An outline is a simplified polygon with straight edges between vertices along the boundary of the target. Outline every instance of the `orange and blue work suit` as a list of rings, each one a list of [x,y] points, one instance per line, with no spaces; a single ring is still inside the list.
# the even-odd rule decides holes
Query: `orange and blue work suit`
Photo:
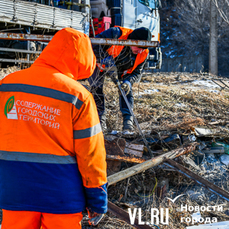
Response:
[[[104,141],[96,106],[93,97],[77,80],[88,78],[94,70],[96,62],[89,38],[84,34],[73,29],[66,28],[56,33],[56,34],[32,66],[27,69],[12,73],[0,81],[0,191],[0,208],[5,209],[7,220],[9,211],[25,211],[48,214],[80,214],[87,207],[98,214],[107,212],[106,169],[106,157]],[[8,224],[4,220],[4,210],[3,213],[3,226]]]
[[[133,110],[133,105],[134,101],[132,91],[132,86],[135,82],[139,82],[141,78],[141,74],[143,70],[144,64],[150,50],[146,49],[143,52],[136,55],[132,53],[130,47],[120,46],[114,45],[110,46],[106,45],[105,46],[93,45],[93,49],[98,62],[102,62],[104,60],[108,61],[112,59],[110,64],[117,66],[118,76],[119,80],[129,84],[130,88],[130,92],[127,96],[129,103]],[[102,71],[97,66],[93,74],[89,79],[89,80],[97,107],[99,116],[102,116],[105,112],[105,101],[103,91],[103,86],[106,73]],[[125,28],[118,26],[104,31],[96,36],[96,38],[110,38],[126,40],[133,31],[132,29]],[[120,109],[123,116],[127,115],[132,116],[122,96],[120,96]]]

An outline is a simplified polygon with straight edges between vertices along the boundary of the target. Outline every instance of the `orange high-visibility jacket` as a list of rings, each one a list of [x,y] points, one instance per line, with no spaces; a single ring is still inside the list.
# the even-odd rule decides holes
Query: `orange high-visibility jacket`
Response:
[[[127,74],[131,74],[135,69],[138,65],[144,62],[148,55],[149,51],[150,50],[146,49],[144,51],[138,54],[137,55],[136,59],[134,63],[134,66],[126,71],[125,71],[123,75]],[[124,47],[125,46],[117,45],[112,45],[107,51],[108,54],[113,56],[113,58],[116,58],[121,52]],[[119,27],[122,32],[122,34],[118,39],[126,40],[130,34],[131,34],[133,30],[131,29],[126,28],[118,26],[116,27]]]
[[[106,191],[106,168],[104,140],[93,96],[76,80],[87,78],[93,73],[96,62],[89,38],[82,33],[70,28],[66,28],[56,33],[56,34],[32,66],[27,69],[12,73],[0,81],[0,208],[11,210],[17,210],[36,211],[50,213],[75,213],[80,212],[87,206],[99,213],[105,213],[107,200]]]

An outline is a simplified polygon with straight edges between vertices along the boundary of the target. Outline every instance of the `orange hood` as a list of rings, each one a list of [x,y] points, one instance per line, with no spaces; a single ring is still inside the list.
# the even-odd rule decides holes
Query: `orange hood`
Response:
[[[42,66],[47,65],[56,69],[60,72],[75,80],[79,80],[87,78],[91,76],[95,68],[96,64],[96,59],[93,52],[91,43],[89,37],[83,33],[71,28],[64,28],[56,33],[45,49],[42,52],[32,66]]]

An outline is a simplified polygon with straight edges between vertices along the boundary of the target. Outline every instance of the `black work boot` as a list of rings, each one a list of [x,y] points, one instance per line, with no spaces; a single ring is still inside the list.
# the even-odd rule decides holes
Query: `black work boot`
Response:
[[[126,116],[123,116],[123,131],[127,131],[131,132],[134,131],[133,116],[128,115],[124,115]]]
[[[106,115],[104,114],[100,116],[99,116],[101,127],[103,132],[106,132],[107,130],[106,119]]]

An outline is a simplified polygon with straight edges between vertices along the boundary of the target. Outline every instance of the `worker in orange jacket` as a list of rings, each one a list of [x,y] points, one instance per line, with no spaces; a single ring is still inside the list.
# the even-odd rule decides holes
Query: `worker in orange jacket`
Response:
[[[97,216],[107,211],[107,183],[104,141],[99,119],[93,97],[77,80],[88,78],[94,71],[96,61],[89,38],[85,34],[70,28],[66,28],[56,33],[48,45],[30,68],[9,74],[0,81],[0,185],[0,207],[3,211],[2,229],[60,229],[81,229],[82,212],[86,207],[90,213],[89,216]]]
[[[140,81],[144,65],[149,52],[149,49],[133,46],[127,46],[111,45],[113,46],[106,45],[102,46],[98,45],[93,45],[93,49],[97,60],[97,66],[94,72],[90,78],[89,77],[89,82],[91,86],[91,90],[95,99],[102,127],[105,132],[107,128],[106,125],[106,120],[105,101],[103,91],[103,87],[105,76],[116,67],[117,71],[118,78],[121,82],[122,88],[125,92],[129,103],[133,110],[134,102],[132,90],[132,85],[136,82]],[[134,30],[118,26],[105,30],[105,31],[97,35],[96,38],[112,38],[125,40],[127,39],[140,40],[144,40],[151,41],[152,36],[150,30],[144,27],[139,28]],[[120,94],[119,103],[123,118],[123,133],[129,133],[129,131],[133,131],[133,117],[127,106],[125,101]]]

